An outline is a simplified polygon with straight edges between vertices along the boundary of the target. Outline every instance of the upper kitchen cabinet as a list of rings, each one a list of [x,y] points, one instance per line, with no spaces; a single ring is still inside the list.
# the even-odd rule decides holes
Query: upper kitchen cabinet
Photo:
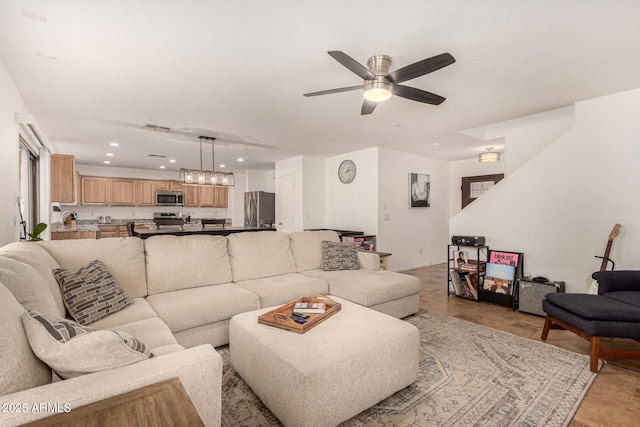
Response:
[[[53,154],[50,161],[51,173],[51,201],[66,204],[76,204],[76,187],[75,164],[74,155]]]
[[[112,206],[136,206],[135,194],[136,180],[132,179],[116,178],[109,178],[109,204]]]
[[[193,185],[184,185],[184,207],[200,207],[200,193],[199,186]]]
[[[215,207],[226,208],[228,207],[228,188],[226,187],[215,187]]]
[[[156,181],[156,188],[157,190],[178,191],[184,191],[184,186],[181,182],[175,181],[169,181],[166,180],[162,181]]]
[[[109,178],[86,176],[80,176],[81,188],[81,203],[84,205],[92,205],[107,206],[109,203],[109,194],[108,190],[109,186]]]
[[[136,180],[136,189],[135,193],[137,206],[155,206],[155,193],[157,187],[158,189],[159,184],[164,183],[164,181],[138,180]]]

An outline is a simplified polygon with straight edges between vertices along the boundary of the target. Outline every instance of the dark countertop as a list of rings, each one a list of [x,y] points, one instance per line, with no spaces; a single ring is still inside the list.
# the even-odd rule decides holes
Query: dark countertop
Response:
[[[216,235],[225,236],[233,233],[244,232],[271,231],[277,231],[272,228],[242,227],[212,227],[192,226],[185,226],[181,227],[170,227],[155,229],[134,229],[134,235],[143,239],[158,235],[174,235],[178,236],[191,235]]]

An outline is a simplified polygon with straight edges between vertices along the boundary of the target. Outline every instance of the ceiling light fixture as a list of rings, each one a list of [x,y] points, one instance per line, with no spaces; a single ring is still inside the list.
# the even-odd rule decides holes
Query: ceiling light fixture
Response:
[[[176,160],[174,159],[170,159],[169,162],[172,163],[176,163]]]
[[[376,80],[366,80],[364,86],[364,93],[363,95],[366,100],[373,102],[380,102],[388,100],[392,94],[392,84],[385,79],[385,77],[388,73],[391,62],[391,58],[386,55],[375,55],[369,59],[367,64],[369,69],[376,76]]]
[[[244,162],[244,158],[237,158],[237,161],[240,162]]]
[[[160,169],[164,169],[167,167],[163,165],[160,165],[159,167]]]
[[[490,151],[494,149],[492,147],[488,147],[487,149],[486,147],[486,152],[480,154],[479,157],[479,162],[487,163],[500,161],[500,153],[498,152]]]
[[[215,159],[214,148],[215,138],[203,136],[200,136],[200,170],[181,168],[179,172],[179,180],[185,184],[198,185],[207,185],[231,187],[235,186],[235,180],[232,172],[221,172],[206,170],[202,169],[202,145],[203,141],[211,141],[212,157],[212,167],[215,168]]]
[[[112,153],[106,153],[106,156],[110,157],[114,157],[115,155]]]
[[[115,147],[118,147],[119,145],[120,144],[116,142],[112,142],[108,145]]]
[[[111,164],[111,162],[107,160],[103,161],[104,164]]]

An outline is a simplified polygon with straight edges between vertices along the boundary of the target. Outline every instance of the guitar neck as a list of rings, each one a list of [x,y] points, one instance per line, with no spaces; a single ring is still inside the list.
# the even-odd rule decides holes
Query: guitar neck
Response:
[[[600,271],[605,271],[607,266],[611,249],[613,241],[614,240],[610,239],[607,244],[605,252],[602,261],[600,269]]]

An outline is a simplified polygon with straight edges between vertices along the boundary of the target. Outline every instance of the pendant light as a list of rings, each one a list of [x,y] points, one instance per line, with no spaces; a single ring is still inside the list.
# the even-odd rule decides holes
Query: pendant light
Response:
[[[232,172],[220,172],[213,170],[204,170],[202,164],[202,147],[203,141],[211,141],[212,159],[212,168],[215,169],[215,159],[214,146],[216,138],[203,136],[199,136],[200,146],[200,170],[181,168],[179,174],[179,181],[188,185],[207,185],[231,187],[235,186],[235,180]]]

